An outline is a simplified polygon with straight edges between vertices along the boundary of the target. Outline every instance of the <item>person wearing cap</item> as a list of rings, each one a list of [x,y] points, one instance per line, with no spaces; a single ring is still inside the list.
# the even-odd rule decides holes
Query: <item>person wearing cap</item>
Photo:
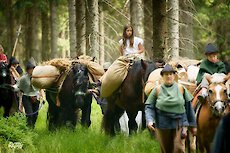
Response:
[[[193,135],[197,134],[196,133],[196,123],[194,111],[191,105],[191,101],[193,98],[191,94],[181,85],[175,82],[175,77],[176,71],[168,63],[160,73],[163,80],[163,83],[152,90],[145,103],[145,108],[146,122],[148,129],[152,132],[156,132],[156,135],[161,147],[161,153],[185,153],[185,138],[187,135],[187,127],[189,127]]]
[[[27,125],[32,128],[34,128],[37,118],[38,114],[39,104],[39,99],[41,95],[40,91],[33,86],[31,82],[32,73],[35,66],[33,63],[29,62],[26,65],[26,74],[23,75],[17,82],[13,87],[14,87],[15,91],[20,91],[22,94],[22,100],[19,105],[20,109],[21,108],[23,104],[27,118]]]
[[[8,63],[6,62],[8,61],[7,57],[4,53],[4,49],[2,45],[0,43],[0,62]]]
[[[206,59],[202,60],[201,65],[200,63],[200,68],[196,79],[197,83],[198,86],[199,84],[201,88],[201,92],[198,96],[199,101],[202,102],[204,101],[208,94],[207,92],[207,88],[209,84],[205,76],[207,75],[211,75],[215,73],[222,73],[226,74],[226,69],[224,63],[218,59],[218,49],[211,43],[210,43],[206,45],[205,50]]]

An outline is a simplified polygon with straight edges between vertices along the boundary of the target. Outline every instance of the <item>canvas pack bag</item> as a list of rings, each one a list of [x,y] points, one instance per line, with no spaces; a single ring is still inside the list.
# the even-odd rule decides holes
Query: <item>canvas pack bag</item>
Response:
[[[102,82],[101,89],[101,97],[108,97],[113,94],[112,93],[118,89],[126,77],[128,73],[128,71],[130,64],[130,59],[126,58],[128,57],[121,56],[116,60],[114,62],[109,68],[106,72],[102,77],[100,80]]]
[[[36,66],[33,71],[32,76],[32,80],[31,80],[34,87],[41,89],[46,89],[52,86],[58,79],[60,75],[60,73],[59,69],[58,69],[54,66],[50,65],[46,65],[44,66]]]

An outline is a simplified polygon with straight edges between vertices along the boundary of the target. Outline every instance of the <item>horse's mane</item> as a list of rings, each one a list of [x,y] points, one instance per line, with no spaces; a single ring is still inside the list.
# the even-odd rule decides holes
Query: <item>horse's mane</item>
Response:
[[[223,73],[213,73],[215,74],[211,75],[211,82],[214,83],[219,83],[224,82],[224,78],[227,76]]]

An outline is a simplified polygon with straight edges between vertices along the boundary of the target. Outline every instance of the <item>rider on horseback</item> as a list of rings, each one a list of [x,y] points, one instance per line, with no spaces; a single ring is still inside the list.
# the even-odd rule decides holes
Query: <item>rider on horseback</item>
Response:
[[[196,80],[198,86],[200,83],[201,90],[201,94],[198,95],[198,98],[200,102],[203,102],[207,96],[208,95],[207,90],[207,88],[209,84],[205,76],[210,74],[211,75],[215,73],[226,73],[226,71],[224,63],[218,59],[218,50],[213,44],[209,43],[206,47],[205,50],[205,54],[207,58],[208,59],[205,59],[201,62],[200,67]]]

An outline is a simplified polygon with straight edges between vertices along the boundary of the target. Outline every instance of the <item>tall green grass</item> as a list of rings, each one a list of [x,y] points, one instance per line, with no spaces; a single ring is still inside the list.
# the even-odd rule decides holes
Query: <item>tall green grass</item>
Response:
[[[158,144],[150,135],[147,130],[138,133],[131,136],[126,136],[123,134],[119,134],[114,137],[106,136],[101,129],[102,114],[100,109],[94,100],[92,107],[92,113],[91,115],[92,119],[92,123],[89,129],[84,128],[77,124],[75,131],[71,131],[67,129],[61,129],[55,132],[48,132],[46,125],[46,120],[47,104],[43,107],[39,113],[39,116],[36,124],[35,131],[38,135],[34,141],[34,146],[35,144],[36,149],[35,151],[27,150],[24,152],[48,153],[151,153],[159,153],[160,149]]]

